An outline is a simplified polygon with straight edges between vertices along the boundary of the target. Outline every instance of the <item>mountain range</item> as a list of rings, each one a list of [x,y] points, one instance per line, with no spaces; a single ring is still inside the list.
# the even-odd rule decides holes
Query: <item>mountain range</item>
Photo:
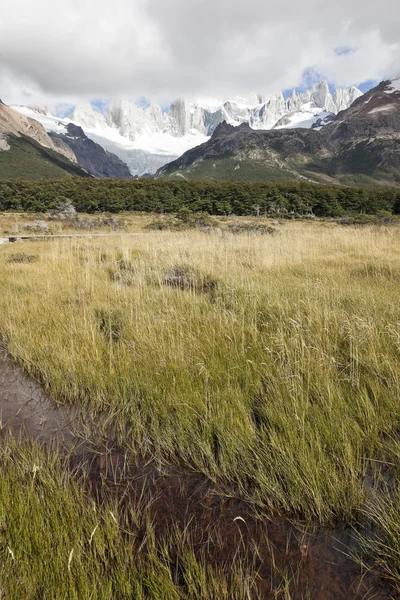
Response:
[[[294,91],[285,99],[281,92],[268,96],[254,94],[246,98],[238,97],[225,101],[211,99],[194,102],[176,100],[167,111],[156,105],[142,107],[130,100],[114,100],[104,114],[88,103],[76,106],[67,118],[60,118],[54,115],[46,107],[12,107],[19,112],[41,122],[48,132],[54,133],[68,145],[68,124],[80,126],[86,136],[126,163],[132,175],[142,175],[146,173],[154,173],[161,167],[182,155],[186,151],[207,141],[222,122],[235,126],[246,123],[254,130],[298,127],[307,128],[328,122],[341,110],[348,108],[362,93],[355,87],[339,89],[332,95],[327,82],[320,82],[301,94]]]
[[[159,169],[157,177],[176,176],[190,179],[269,180],[306,180],[318,182],[353,184],[371,184],[382,183],[400,185],[400,78],[383,82],[355,100],[350,107],[340,111],[332,121],[321,128],[321,122],[316,123],[317,127],[258,130],[251,129],[246,122],[235,128],[225,122],[217,127],[209,141],[185,153],[178,159]]]
[[[286,100],[281,92],[268,97],[255,94],[247,98],[237,97],[224,102],[213,100],[193,102],[178,100],[173,103],[168,111],[163,111],[159,105],[153,105],[143,108],[129,100],[117,100],[112,102],[106,114],[99,113],[89,104],[77,106],[69,117],[73,122],[79,123],[84,129],[104,131],[109,127],[115,130],[123,137],[133,142],[140,140],[146,146],[146,137],[159,134],[168,135],[177,138],[189,135],[211,136],[218,125],[224,121],[232,125],[247,123],[254,129],[268,129],[279,126],[296,125],[310,126],[308,121],[324,117],[329,113],[335,114],[349,107],[356,98],[363,94],[355,87],[339,89],[332,96],[327,81],[312,85],[311,89],[299,94],[294,90]]]
[[[67,118],[57,117],[44,107],[9,107],[0,102],[0,177],[34,178],[73,175],[121,178],[128,179],[137,174],[152,173],[157,177],[182,177],[187,179],[228,180],[302,180],[349,184],[400,184],[400,77],[383,82],[365,94],[354,88],[338,90],[332,95],[326,82],[314,85],[311,89],[299,94],[294,92],[285,99],[282,93],[267,97],[258,95],[221,102],[212,100],[190,103],[183,100],[176,101],[166,110],[158,106],[140,106],[130,101],[114,101],[103,114],[90,104],[77,106]]]

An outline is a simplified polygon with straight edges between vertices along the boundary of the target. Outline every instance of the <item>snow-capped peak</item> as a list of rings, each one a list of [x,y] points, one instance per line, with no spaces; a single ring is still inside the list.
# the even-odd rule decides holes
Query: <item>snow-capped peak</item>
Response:
[[[76,106],[73,111],[68,117],[68,119],[78,124],[83,125],[91,129],[105,127],[107,124],[106,120],[103,114],[95,110],[91,104],[88,102]]]
[[[169,112],[165,114],[159,105],[139,106],[134,100],[114,100],[110,106],[108,113],[104,115],[97,111],[89,104],[77,106],[69,118],[74,122],[91,130],[102,129],[109,127],[116,129],[122,137],[133,142],[139,141],[140,138],[163,134],[177,138],[185,136],[210,136],[220,122],[225,121],[232,125],[246,123],[255,129],[268,129],[273,127],[286,115],[305,112],[309,113],[309,119],[295,118],[295,122],[308,122],[311,117],[318,116],[318,108],[321,113],[337,113],[350,106],[355,99],[363,94],[356,88],[338,89],[332,97],[327,81],[323,81],[314,85],[308,90],[299,94],[294,90],[286,100],[281,92],[272,95],[252,94],[246,97],[236,96],[229,100],[205,99],[194,102],[188,102],[183,99],[176,100],[171,106]]]

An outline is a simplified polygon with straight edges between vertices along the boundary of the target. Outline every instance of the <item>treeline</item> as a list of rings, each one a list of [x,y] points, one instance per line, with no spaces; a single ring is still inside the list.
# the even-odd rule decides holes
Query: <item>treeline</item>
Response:
[[[360,188],[308,183],[271,183],[207,182],[145,179],[132,181],[105,179],[101,180],[76,178],[67,178],[55,180],[27,181],[0,181],[0,211],[25,211],[44,212],[67,200],[71,202],[78,211],[91,213],[98,212],[140,211],[173,213],[185,208],[194,212],[202,211],[217,215],[275,215],[289,213],[303,214],[312,213],[318,216],[334,217],[350,213],[374,214],[382,210],[400,214],[400,189],[386,187],[378,188]]]

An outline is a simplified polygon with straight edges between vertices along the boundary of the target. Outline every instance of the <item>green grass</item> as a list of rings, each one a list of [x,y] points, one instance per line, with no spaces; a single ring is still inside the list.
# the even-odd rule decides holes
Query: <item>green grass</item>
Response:
[[[95,503],[83,481],[71,472],[66,459],[49,453],[37,445],[21,445],[8,438],[0,440],[0,582],[1,596],[11,600],[66,600],[100,599],[175,600],[213,600],[246,599],[251,585],[246,578],[246,571],[239,561],[228,569],[215,568],[204,560],[195,557],[190,540],[180,536],[178,530],[172,530],[161,538],[156,539],[148,508],[139,501],[133,501],[124,510],[116,501],[106,500],[101,504]]]
[[[357,154],[350,156],[351,167],[346,163],[345,167],[313,154],[309,155],[305,161],[298,155],[289,160],[283,156],[280,160],[281,168],[277,160],[266,155],[264,159],[242,159],[231,157],[208,159],[195,161],[190,165],[165,174],[163,178],[185,178],[189,180],[203,181],[262,182],[296,182],[306,181],[315,183],[356,187],[383,187],[396,186],[396,175],[395,171],[385,172],[374,169],[374,162],[369,165],[365,159],[360,160]]]
[[[289,170],[281,169],[276,166],[270,166],[260,161],[242,160],[231,158],[226,159],[206,160],[200,161],[189,167],[181,169],[171,175],[174,176],[182,175],[186,178],[195,180],[256,182],[261,181],[277,182],[282,181],[299,181],[301,178]]]
[[[29,137],[22,135],[19,137],[9,135],[8,142],[10,149],[6,151],[0,151],[0,177],[4,179],[15,180],[19,180],[23,179],[30,180],[63,178],[69,176],[75,176],[90,177],[87,173],[77,165],[73,163],[60,154],[50,149],[44,147]]]
[[[385,179],[384,177],[376,178],[366,174],[362,173],[347,173],[345,174],[337,174],[336,178],[341,185],[354,186],[367,186],[374,187],[378,185],[387,186],[391,186],[394,184],[393,180]]]

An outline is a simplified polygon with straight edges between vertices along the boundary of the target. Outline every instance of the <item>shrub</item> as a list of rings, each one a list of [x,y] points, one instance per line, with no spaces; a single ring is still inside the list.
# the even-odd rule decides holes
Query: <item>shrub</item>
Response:
[[[164,276],[163,283],[168,286],[177,288],[181,290],[198,292],[203,293],[214,293],[218,287],[218,282],[188,265],[176,265],[166,271]]]

